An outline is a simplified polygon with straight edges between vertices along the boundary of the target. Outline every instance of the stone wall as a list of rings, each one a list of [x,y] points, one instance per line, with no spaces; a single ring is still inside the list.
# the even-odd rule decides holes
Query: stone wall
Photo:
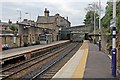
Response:
[[[57,41],[57,36],[59,31],[59,27],[55,24],[50,23],[47,23],[43,24],[38,24],[38,27],[43,28],[49,29],[53,32],[49,32],[52,33],[52,41]]]
[[[110,51],[107,50],[107,43],[109,39],[110,36],[107,36],[103,35],[101,41],[101,43],[102,51],[108,54],[110,54]]]
[[[117,36],[117,43],[116,48],[117,46],[116,50],[117,48],[117,67],[119,71],[120,74],[120,38],[119,34],[120,36],[120,32]]]
[[[2,39],[2,44],[8,44],[8,47],[11,48],[20,47],[20,37],[18,36],[16,37],[12,36],[3,36]],[[14,41],[15,39],[15,43]]]
[[[118,48],[117,49],[117,67],[120,72],[120,47]]]
[[[55,29],[55,25],[51,23],[42,23],[37,25],[39,26],[37,27],[44,28],[51,29]]]
[[[37,43],[38,41],[39,43],[39,34],[43,33],[42,32],[42,29],[39,27],[27,27],[24,25],[20,25],[19,28],[20,42],[21,46],[24,46],[24,44],[32,45]]]

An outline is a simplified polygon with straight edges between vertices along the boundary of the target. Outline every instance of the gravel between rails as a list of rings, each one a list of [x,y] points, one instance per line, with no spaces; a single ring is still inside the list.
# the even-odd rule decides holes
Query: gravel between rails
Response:
[[[47,48],[48,51],[46,51],[46,49],[39,50],[32,52],[36,54],[36,53],[39,53],[39,55],[37,57],[32,57],[31,59],[27,60],[21,61],[22,62],[14,63],[15,64],[1,65],[2,66],[2,68],[0,68],[0,72],[3,72],[13,68],[13,67],[16,67],[20,65],[21,65],[29,61],[34,60],[35,58],[37,58],[37,57],[41,57],[48,54],[48,53],[51,53],[59,49],[58,48],[60,49],[61,48],[64,47],[64,45],[61,45],[61,46],[56,46],[56,48],[55,49],[49,49]],[[45,52],[41,54],[41,52]],[[68,45],[69,43],[65,44]],[[45,50],[45,51],[44,50]],[[46,52],[45,51],[46,51]]]
[[[54,64],[58,63],[60,60],[65,58],[68,54],[72,52],[73,53],[72,51],[74,51],[76,47],[75,45],[71,45],[70,47],[69,45],[69,48],[62,52],[61,53],[60,55],[45,65],[41,68],[39,67],[35,70],[29,74],[24,77],[21,78],[24,79],[30,79],[34,80],[38,79],[39,75],[41,75],[43,73],[48,69],[53,66],[54,66]],[[40,77],[39,79],[41,79]],[[74,42],[74,44],[75,44],[75,43]],[[51,75],[51,74],[50,73],[50,75]]]
[[[34,69],[39,66],[39,67],[52,59],[53,59],[53,56],[51,56],[52,57],[47,59],[47,57],[46,58],[43,58],[43,57],[42,58],[39,58],[39,61],[38,60],[34,61],[24,64],[24,68],[22,64],[21,68],[23,68],[22,70],[18,70],[18,71],[16,71],[17,69],[20,69],[20,66],[18,68],[16,68],[16,70],[15,69],[12,69],[12,70],[8,71],[8,73],[10,73],[13,74],[12,72],[16,71],[17,73],[8,77],[7,77],[7,79],[10,79],[11,78],[12,79],[12,78],[18,78],[28,73],[28,72],[30,72],[31,70],[34,70]],[[56,57],[58,54],[55,54],[54,57]],[[42,62],[38,62],[42,60]],[[30,65],[30,66],[27,66],[27,65]],[[42,60],[42,58],[44,59]],[[35,63],[37,63],[36,65]],[[58,53],[58,52],[55,52]],[[46,60],[44,61],[44,60]],[[31,64],[33,64],[31,65]],[[33,66],[33,65],[35,65]],[[69,45],[70,46],[70,45]],[[65,48],[64,49],[65,49]],[[38,63],[39,63],[39,64]],[[26,67],[27,66],[27,67]],[[6,74],[6,73],[5,74]]]
[[[81,45],[82,44],[78,44],[76,48],[72,51],[65,57],[60,61],[52,67],[46,71],[41,75],[37,78],[50,78],[50,79],[63,67],[69,60],[77,51],[80,47]]]

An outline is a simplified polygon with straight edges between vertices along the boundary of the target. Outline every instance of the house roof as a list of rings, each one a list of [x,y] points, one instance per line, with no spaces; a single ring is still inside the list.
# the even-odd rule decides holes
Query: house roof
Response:
[[[8,26],[9,24],[5,22],[0,22],[0,26],[3,25]]]
[[[47,16],[49,17],[42,16],[38,16],[37,21],[37,23],[54,23],[55,21],[55,16]]]
[[[78,28],[85,27],[85,25],[79,25],[75,26],[64,28],[65,29],[69,29]]]
[[[35,26],[35,22],[31,20],[24,19],[23,21],[18,23],[18,24],[28,26]]]

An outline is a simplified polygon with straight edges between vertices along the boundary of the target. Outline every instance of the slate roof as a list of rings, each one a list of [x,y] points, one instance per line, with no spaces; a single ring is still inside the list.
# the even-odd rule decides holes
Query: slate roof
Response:
[[[3,25],[8,26],[9,24],[5,22],[0,22],[0,25]]]
[[[28,26],[35,26],[35,22],[30,20],[23,20],[23,21],[18,23],[18,24]]]
[[[47,17],[43,16],[38,16],[37,21],[37,23],[54,23],[55,21],[55,16],[51,16]]]

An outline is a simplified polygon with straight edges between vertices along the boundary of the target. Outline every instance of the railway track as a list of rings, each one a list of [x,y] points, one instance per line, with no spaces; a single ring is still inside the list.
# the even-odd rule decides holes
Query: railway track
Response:
[[[36,67],[38,67],[39,66],[40,68],[40,65],[42,70],[42,66],[45,65],[45,63],[51,60],[52,60],[59,55],[58,53],[67,49],[67,47],[68,49],[70,45],[71,46],[74,44],[70,44],[66,46],[61,48],[61,49],[58,50],[54,52],[49,53],[49,52],[40,57],[37,57],[32,59],[28,61],[26,61],[22,63],[20,63],[20,64],[9,68],[3,69],[0,73],[1,75],[2,73],[3,79],[8,79],[9,80],[11,78],[19,78],[32,71],[30,70],[33,70],[34,71]]]
[[[60,56],[52,60],[52,61],[51,61],[42,67],[42,68],[39,68],[37,70],[30,74],[24,77],[23,77],[23,80],[24,78],[30,78],[31,80],[41,79],[41,78],[52,78],[53,75],[70,59],[71,56],[77,51],[78,48],[76,48],[77,46],[79,47],[78,44],[73,44],[72,46],[69,46],[69,48],[64,51],[63,55],[61,51],[61,55],[59,55]],[[47,77],[46,77],[46,71],[47,71]],[[64,62],[60,61],[63,60]],[[72,54],[69,54],[69,53],[72,53]],[[68,56],[68,54],[70,55]],[[68,57],[66,57],[67,55]],[[58,64],[59,62],[60,64]],[[56,68],[54,66],[56,66]],[[50,68],[52,68],[51,70]],[[35,74],[35,72],[37,73]],[[45,75],[44,77],[43,75]],[[66,61],[65,58],[66,58]],[[61,63],[63,63],[61,64]],[[69,58],[68,57],[69,57]],[[64,61],[65,60],[65,61]],[[61,63],[60,62],[61,62]],[[33,75],[34,74],[34,75]]]
[[[74,48],[70,53],[65,55],[64,58],[60,59],[57,63],[53,64],[52,67],[50,67],[40,74],[39,75],[35,75],[37,76],[32,78],[33,80],[40,79],[48,79],[48,80],[52,78],[65,64],[70,58],[74,55],[81,45],[82,44],[77,44],[75,48],[74,46]],[[53,80],[54,80],[54,79],[53,78]]]
[[[58,45],[44,48],[38,50],[32,51],[32,53],[30,54],[32,54],[31,58],[33,59],[34,57],[43,56],[56,50],[58,50],[58,48],[60,48],[64,47],[65,44],[62,44],[60,45]],[[4,65],[5,64],[1,65],[2,67],[1,69],[0,67],[0,72],[4,70],[2,69],[7,69],[14,66],[19,65],[25,62],[26,61],[28,60],[23,60],[21,61],[20,61],[16,63],[11,63],[13,64],[9,63]],[[66,43],[67,46],[69,44],[67,43]],[[15,60],[15,62],[16,62],[16,61]]]
[[[36,59],[44,56],[48,54],[58,50],[59,49],[66,47],[62,45],[63,46],[58,46],[54,49],[51,49],[47,48],[48,51],[45,50],[47,49],[39,50],[36,52],[36,51],[33,53],[37,54],[35,58],[33,54],[33,58],[32,58],[28,60],[23,61],[13,64],[9,64],[4,66],[4,64],[1,69],[0,67],[0,73],[4,71],[6,71],[18,66],[28,62]],[[67,43],[66,46],[68,45]],[[38,56],[38,54],[39,54],[39,55]]]

